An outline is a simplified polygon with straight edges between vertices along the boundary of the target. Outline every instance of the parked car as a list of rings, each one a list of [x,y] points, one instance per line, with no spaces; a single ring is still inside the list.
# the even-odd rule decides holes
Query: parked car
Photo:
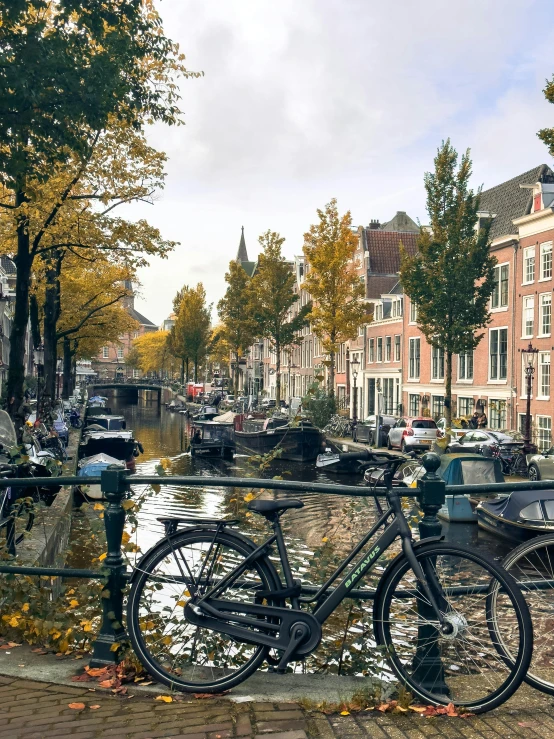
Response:
[[[511,457],[523,447],[524,443],[522,439],[517,439],[512,436],[499,431],[477,429],[468,431],[457,439],[452,439],[446,449],[446,453],[450,453],[477,452],[489,457],[493,456],[493,451],[497,448],[502,458]]]
[[[551,446],[547,451],[527,456],[528,468],[528,475],[530,480],[535,480],[550,479],[554,480],[554,446]]]
[[[364,420],[358,422],[353,431],[353,442],[363,442],[372,445],[377,441],[376,429],[377,425],[376,421],[377,415],[370,415]],[[396,423],[397,419],[389,415],[380,415],[381,437],[381,445],[384,446],[387,444],[388,436],[390,428]]]
[[[402,417],[396,421],[394,425],[389,431],[387,442],[387,449],[399,448],[404,452],[419,450],[428,450],[437,438],[437,427],[434,420],[426,417]]]
[[[261,410],[265,410],[276,407],[276,399],[264,398],[261,402]]]

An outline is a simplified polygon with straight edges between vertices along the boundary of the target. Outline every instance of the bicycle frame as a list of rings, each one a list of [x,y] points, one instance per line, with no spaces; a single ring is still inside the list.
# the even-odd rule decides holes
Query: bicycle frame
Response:
[[[387,496],[389,507],[360,541],[316,594],[308,598],[299,598],[295,585],[278,516],[274,520],[274,534],[247,556],[243,563],[229,573],[206,593],[187,606],[192,623],[208,615],[208,622],[204,622],[205,627],[253,642],[283,649],[285,645],[281,636],[278,644],[275,636],[258,633],[254,634],[251,630],[235,626],[226,622],[231,621],[277,632],[279,627],[251,619],[247,615],[259,616],[265,613],[270,617],[281,616],[289,622],[291,614],[300,621],[322,625],[365,574],[371,571],[379,556],[387,550],[399,535],[402,540],[403,551],[438,622],[443,625],[444,619],[434,594],[441,591],[436,581],[431,589],[428,579],[431,573],[425,574],[414,553],[410,530],[402,512],[400,498],[397,492],[390,491]],[[281,598],[290,597],[292,609],[279,608],[264,605],[241,603],[239,608],[231,608],[232,602],[214,600],[222,592],[236,581],[252,562],[267,555],[269,549],[276,542],[286,586],[284,590],[268,593],[264,592],[264,597]],[[329,595],[325,595],[348,566],[383,525],[385,529],[379,538],[348,572]],[[312,613],[299,610],[299,603],[319,602],[323,600]],[[232,616],[227,616],[218,606],[224,610],[234,611]],[[388,526],[386,521],[393,516],[394,520]],[[246,615],[236,615],[237,610]]]

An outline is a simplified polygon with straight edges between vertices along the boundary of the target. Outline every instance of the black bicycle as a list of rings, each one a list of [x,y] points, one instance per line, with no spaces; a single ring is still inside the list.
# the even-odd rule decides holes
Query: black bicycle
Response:
[[[381,666],[389,682],[392,676],[384,670],[386,660],[399,680],[413,695],[433,705],[453,703],[475,713],[490,710],[505,701],[521,683],[532,659],[532,628],[527,605],[513,578],[494,562],[472,550],[441,542],[439,537],[415,542],[402,510],[400,495],[414,495],[414,491],[392,489],[393,473],[407,458],[375,451],[373,462],[386,466],[387,509],[315,595],[303,596],[300,581],[293,578],[279,519],[286,510],[302,508],[303,503],[297,499],[253,500],[248,507],[271,522],[273,533],[260,547],[233,528],[239,521],[165,518],[166,536],[143,557],[134,571],[127,609],[127,625],[133,648],[145,667],[157,679],[175,689],[198,692],[220,692],[241,683],[267,660],[271,668],[283,672],[316,649],[322,637],[322,625],[400,536],[402,551],[387,564],[374,594],[373,622],[374,638],[366,637],[364,647]],[[281,573],[270,556],[276,546]],[[178,530],[179,523],[191,524],[189,528]],[[380,537],[369,542],[383,528]]]
[[[35,516],[35,504],[39,494],[29,495],[27,491],[20,488],[13,488],[9,487],[0,488],[0,550],[13,551],[13,546],[21,543],[34,524]],[[6,478],[18,476],[21,466],[8,464],[0,464],[0,477]]]

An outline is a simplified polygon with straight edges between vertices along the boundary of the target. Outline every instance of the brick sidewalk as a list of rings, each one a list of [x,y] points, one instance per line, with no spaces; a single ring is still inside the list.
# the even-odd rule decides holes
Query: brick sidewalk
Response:
[[[358,737],[374,737],[378,739],[424,739],[428,737],[447,737],[451,739],[509,739],[513,738],[554,739],[554,707],[550,698],[525,688],[513,708],[510,704],[491,713],[467,719],[441,717],[428,719],[415,714],[397,715],[363,712],[346,716],[307,712],[296,704],[238,703],[220,699],[197,700],[186,697],[168,704],[141,696],[119,698],[99,689],[60,686],[46,683],[0,677],[0,739],[156,739],[228,739],[232,737],[286,739],[354,739]],[[84,703],[85,707],[76,710],[69,708],[69,703]]]

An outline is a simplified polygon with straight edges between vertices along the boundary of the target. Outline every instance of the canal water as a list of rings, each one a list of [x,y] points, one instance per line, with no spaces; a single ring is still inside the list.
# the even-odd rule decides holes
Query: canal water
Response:
[[[192,458],[188,450],[189,439],[187,423],[184,415],[170,412],[155,402],[139,401],[133,405],[111,397],[109,403],[113,413],[121,413],[144,448],[144,454],[137,459],[136,474],[154,474],[163,466],[168,477],[160,480],[160,486],[133,486],[133,498],[139,502],[138,527],[133,536],[143,553],[163,536],[163,526],[158,519],[165,516],[186,516],[192,518],[238,518],[241,532],[260,542],[270,531],[264,519],[247,511],[245,498],[251,490],[221,487],[216,484],[185,487],[171,484],[170,475],[190,475],[205,477],[247,477],[269,478],[279,475],[286,479],[363,486],[363,478],[350,476],[335,476],[315,469],[314,463],[274,462],[269,469],[261,470],[252,465],[246,455],[237,455],[234,460],[204,459]],[[282,521],[295,574],[305,582],[319,585],[329,576],[340,560],[372,525],[376,512],[373,499],[300,493],[293,496],[304,501],[304,508],[285,512]],[[367,659],[373,644],[371,615],[372,601],[350,601],[346,600],[325,625],[323,642],[316,653],[308,659],[303,667],[309,671],[329,671],[353,675],[372,671]],[[476,548],[496,558],[503,557],[510,546],[472,524],[443,524],[446,540]],[[362,587],[374,588],[379,575],[396,551],[389,550]],[[406,500],[406,511],[412,524],[417,527],[418,511]],[[272,496],[268,490],[261,495]]]

